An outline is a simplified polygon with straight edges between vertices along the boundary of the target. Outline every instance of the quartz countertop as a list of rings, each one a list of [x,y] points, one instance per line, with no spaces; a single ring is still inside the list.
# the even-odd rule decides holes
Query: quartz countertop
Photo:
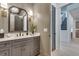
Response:
[[[12,40],[15,40],[25,38],[29,38],[33,37],[40,36],[40,33],[36,33],[34,34],[30,34],[22,36],[14,36],[8,37],[0,38],[0,42]]]

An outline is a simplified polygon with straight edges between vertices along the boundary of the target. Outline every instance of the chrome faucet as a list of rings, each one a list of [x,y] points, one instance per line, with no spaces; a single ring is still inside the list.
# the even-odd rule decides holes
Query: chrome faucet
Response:
[[[19,36],[21,36],[21,32],[20,31]]]

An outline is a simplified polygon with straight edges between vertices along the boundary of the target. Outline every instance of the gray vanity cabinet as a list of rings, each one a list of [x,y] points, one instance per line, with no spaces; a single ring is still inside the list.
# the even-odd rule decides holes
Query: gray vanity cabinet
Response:
[[[17,47],[12,47],[11,52],[11,56],[21,56],[21,47],[19,46],[15,46]]]
[[[12,42],[8,41],[5,41],[7,42],[0,42],[0,56],[10,56],[11,52],[11,44],[10,43]]]
[[[21,55],[24,56],[30,56],[30,46],[24,45],[26,46],[22,46],[21,49]]]
[[[10,56],[10,49],[9,48],[7,49],[0,50],[0,56]]]
[[[32,50],[33,44],[33,38],[26,38],[28,39],[24,39],[24,41],[21,48],[22,48],[22,52],[21,50],[22,54],[22,56],[30,56],[34,54],[32,54],[33,52],[33,48]]]
[[[34,54],[32,54],[33,50],[32,52],[33,48],[32,50],[33,45],[32,47],[33,43],[32,44],[33,40],[32,38],[23,38],[25,39],[21,39],[13,41],[12,40],[12,44],[11,55],[14,56],[30,56]]]
[[[21,56],[21,53],[22,41],[21,39],[19,40],[20,39],[11,41],[11,46],[12,44],[11,49],[11,55],[14,56]]]
[[[36,37],[25,38],[13,40],[10,41],[0,42],[0,56],[31,56],[38,55],[40,52],[40,37],[38,36],[34,36]]]
[[[34,37],[33,44],[33,55],[38,55],[40,52],[40,37],[38,36],[36,37]]]

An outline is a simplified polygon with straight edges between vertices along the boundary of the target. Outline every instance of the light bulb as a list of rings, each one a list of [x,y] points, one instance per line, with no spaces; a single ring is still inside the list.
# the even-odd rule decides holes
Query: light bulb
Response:
[[[28,12],[29,16],[33,16],[33,11],[32,10],[28,10],[30,11]]]

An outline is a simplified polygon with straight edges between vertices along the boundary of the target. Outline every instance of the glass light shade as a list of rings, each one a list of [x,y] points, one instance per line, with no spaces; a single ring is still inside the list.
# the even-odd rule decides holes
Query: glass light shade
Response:
[[[33,16],[33,11],[31,10],[29,10],[28,14],[29,16]]]
[[[13,7],[12,9],[11,7],[11,12],[16,13],[20,12],[19,11],[19,9],[15,7]]]
[[[1,3],[1,7],[2,7],[6,9],[8,8],[7,5],[7,3],[3,3],[5,4]]]

